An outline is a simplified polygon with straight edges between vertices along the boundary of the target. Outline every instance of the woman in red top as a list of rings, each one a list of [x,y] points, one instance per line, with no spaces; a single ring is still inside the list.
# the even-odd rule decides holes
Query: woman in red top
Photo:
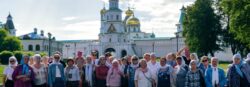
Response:
[[[106,79],[108,72],[109,68],[110,67],[106,66],[106,61],[104,57],[100,57],[99,62],[99,66],[96,67],[96,75],[97,85],[96,83],[97,87],[106,87]]]

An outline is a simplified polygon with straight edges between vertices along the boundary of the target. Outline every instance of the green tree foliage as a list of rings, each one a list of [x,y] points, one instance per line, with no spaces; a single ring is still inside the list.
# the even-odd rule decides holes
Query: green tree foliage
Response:
[[[0,54],[1,64],[8,64],[8,61],[11,56],[13,56],[13,53],[9,51],[2,51]]]
[[[13,51],[14,55],[17,59],[17,60],[19,64],[22,58],[24,53],[21,51],[14,51],[14,53]]]
[[[21,39],[20,41],[17,37],[11,36],[9,36],[5,38],[2,44],[2,48],[0,49],[4,50],[13,51],[18,51],[22,50]]]
[[[229,21],[229,30],[234,36],[235,34],[235,40],[236,38],[238,42],[239,40],[242,44],[246,44],[250,50],[250,20],[250,0],[222,0],[221,6],[223,10],[228,16],[230,20]]]
[[[27,51],[29,52],[24,52],[24,55],[33,56],[34,56],[35,53],[31,51]]]
[[[4,29],[0,29],[0,51],[1,53],[2,44],[4,41],[4,39],[8,36],[8,32]]]
[[[188,6],[186,9],[186,14],[184,19],[184,23],[183,28],[184,26],[183,36],[186,38],[185,42],[188,46],[191,52],[197,52],[199,56],[203,55],[207,55],[210,54],[213,56],[215,51],[221,50],[219,45],[218,44],[220,40],[219,41],[218,36],[221,31],[220,17],[219,16],[215,14],[214,10],[212,7],[213,2],[210,0],[196,0],[194,4],[192,6]]]
[[[39,53],[41,56],[42,57],[49,55],[45,52],[41,52]]]

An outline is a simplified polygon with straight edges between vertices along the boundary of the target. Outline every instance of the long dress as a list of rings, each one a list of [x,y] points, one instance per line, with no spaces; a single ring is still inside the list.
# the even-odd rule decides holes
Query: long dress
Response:
[[[135,80],[139,81],[138,82],[138,87],[152,87],[152,82],[153,78],[151,72],[148,70],[147,72],[143,73],[140,68],[136,70],[135,75]]]
[[[157,87],[171,87],[171,81],[170,83],[171,76],[170,76],[172,73],[172,69],[171,71],[172,67],[173,66],[167,66],[169,67],[159,68],[157,75],[157,79],[158,77],[157,82]]]
[[[227,76],[228,80],[228,86],[231,87],[248,87],[247,84],[247,80],[245,76],[244,77],[244,73],[242,77],[237,73],[236,69],[236,65],[231,65],[228,70]]]
[[[185,84],[186,79],[183,78],[185,78],[188,71],[188,66],[187,65],[184,65],[180,66],[179,70],[176,71],[176,84],[175,82],[176,86],[177,87],[184,87],[185,86],[184,82]]]
[[[18,66],[17,66],[14,71],[12,76],[14,83],[14,87],[32,87],[32,82],[34,79],[34,74],[33,70],[29,65],[28,67],[29,71],[28,69],[29,72],[27,74],[30,79],[30,80],[24,82],[24,81],[21,80],[25,78],[16,79],[17,76],[22,75],[23,68],[23,64]]]

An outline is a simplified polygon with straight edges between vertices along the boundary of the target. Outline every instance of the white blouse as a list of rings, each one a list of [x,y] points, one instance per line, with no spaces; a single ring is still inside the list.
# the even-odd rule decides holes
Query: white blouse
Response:
[[[14,71],[14,69],[9,66],[5,68],[3,74],[6,75],[8,80],[13,80],[12,77],[12,75]]]
[[[47,71],[45,66],[43,65],[41,65],[41,67],[39,69],[37,68],[33,65],[32,67],[35,74],[34,76],[35,76],[34,84],[37,85],[41,85],[46,83],[46,79]]]
[[[152,75],[150,71],[147,71],[147,72],[143,74],[143,73],[140,69],[140,68],[136,70],[134,80],[137,80],[138,82],[138,87],[152,87],[152,79],[153,81]]]

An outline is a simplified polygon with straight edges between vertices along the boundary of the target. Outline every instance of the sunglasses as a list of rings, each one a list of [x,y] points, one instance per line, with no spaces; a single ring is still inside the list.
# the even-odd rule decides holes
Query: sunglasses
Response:
[[[204,60],[201,62],[207,62],[209,60]]]
[[[9,61],[12,62],[16,62],[14,61]]]

